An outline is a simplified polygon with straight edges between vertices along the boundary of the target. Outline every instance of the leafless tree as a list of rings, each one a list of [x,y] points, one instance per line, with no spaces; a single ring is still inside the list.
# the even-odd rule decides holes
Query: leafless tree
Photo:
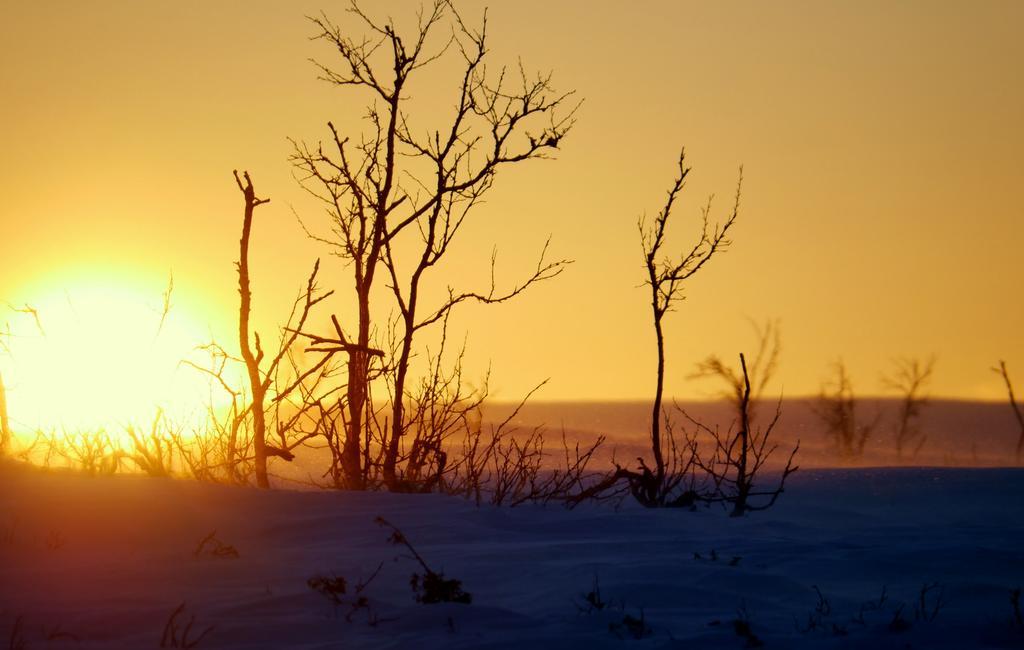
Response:
[[[535,282],[558,275],[565,261],[547,262],[543,254],[532,277],[506,291],[466,292],[451,290],[448,299],[424,312],[420,302],[422,277],[442,259],[469,212],[491,186],[499,167],[542,156],[555,148],[572,126],[572,109],[562,111],[570,95],[555,93],[546,75],[530,79],[520,68],[518,85],[504,69],[489,76],[484,64],[486,53],[486,17],[479,31],[470,30],[448,0],[436,0],[418,15],[417,28],[404,37],[390,18],[382,22],[369,17],[354,1],[348,11],[369,36],[352,38],[324,15],[311,19],[316,29],[315,37],[334,48],[341,61],[333,66],[316,63],[322,79],[334,85],[362,90],[372,99],[367,111],[368,131],[354,141],[329,124],[331,141],[314,145],[296,143],[292,159],[304,188],[325,205],[332,221],[332,238],[315,236],[351,265],[358,308],[357,330],[348,352],[345,433],[340,462],[348,488],[365,487],[365,440],[374,408],[370,399],[373,323],[371,301],[376,274],[386,272],[400,311],[402,331],[397,354],[387,369],[392,382],[390,431],[385,433],[380,471],[387,486],[400,490],[401,442],[411,422],[405,415],[409,366],[416,332],[442,319],[456,305],[465,301],[500,302],[511,298]],[[412,77],[434,62],[453,57],[463,70],[451,119],[426,131],[412,125],[407,87]],[[422,240],[419,256],[405,268],[394,252],[398,236],[414,225]],[[350,340],[337,326],[333,342],[346,343]]]
[[[391,485],[389,489],[411,490],[425,492],[434,490],[451,491],[454,476],[462,469],[472,465],[471,458],[477,447],[464,444],[461,449],[456,448],[460,437],[467,439],[482,428],[481,408],[489,396],[489,373],[475,389],[467,386],[463,376],[465,343],[450,363],[445,359],[448,340],[448,320],[446,315],[441,324],[441,337],[440,344],[435,354],[428,353],[427,361],[428,371],[421,377],[415,390],[411,391],[402,414],[405,421],[402,434],[407,437],[407,449],[396,462],[404,462],[404,472],[400,486]],[[381,447],[386,453],[390,448],[387,437],[393,433],[393,428],[385,428],[380,438]]]
[[[264,366],[265,353],[259,334],[251,331],[252,291],[248,257],[254,210],[270,200],[257,198],[250,176],[246,171],[240,176],[235,170],[234,177],[245,201],[238,262],[237,266],[240,298],[239,317],[239,344],[248,379],[250,405],[247,409],[253,423],[253,445],[255,477],[258,487],[269,487],[267,460],[272,455],[291,461],[294,457],[293,449],[316,435],[316,431],[303,431],[297,427],[301,419],[314,405],[307,382],[317,384],[330,373],[330,362],[333,355],[345,347],[335,347],[325,350],[317,362],[304,370],[293,364],[292,374],[284,386],[279,381],[283,363],[287,363],[313,308],[334,292],[319,292],[316,283],[319,267],[318,259],[306,282],[304,290],[296,302],[273,355]],[[274,417],[276,445],[268,440],[267,421],[267,408],[277,409],[295,393],[302,395],[300,407],[285,419]]]
[[[697,500],[695,471],[696,467],[695,438],[687,435],[681,440],[676,439],[671,419],[662,406],[665,370],[665,339],[663,327],[663,318],[683,296],[683,286],[718,253],[726,250],[731,242],[726,236],[738,217],[742,184],[742,167],[733,204],[724,222],[711,224],[712,196],[701,210],[701,226],[698,237],[689,250],[677,258],[665,257],[662,250],[666,242],[667,225],[677,198],[684,187],[690,169],[685,164],[685,150],[681,150],[678,162],[678,173],[668,192],[665,204],[651,225],[642,217],[638,223],[647,277],[644,284],[649,287],[657,353],[656,384],[651,413],[650,439],[653,459],[653,469],[642,456],[635,471],[616,464],[615,470],[602,480],[592,484],[575,497],[574,501],[598,497],[625,480],[629,491],[638,502],[649,507],[690,506]]]
[[[1010,379],[1005,361],[999,360],[999,368],[993,368],[993,371],[1000,374],[1006,386],[1008,396],[1008,400],[1020,429],[1016,450],[1016,461],[1019,465],[1024,449],[1024,416],[1016,400],[1012,383]]]
[[[654,467],[650,468],[641,458],[639,471],[628,473],[627,477],[634,486],[634,492],[645,505],[663,505],[670,494],[666,493],[667,479],[662,423],[664,412],[662,403],[665,371],[665,340],[663,328],[663,318],[683,296],[683,285],[705,266],[717,253],[725,251],[731,242],[726,236],[738,217],[742,183],[742,167],[731,211],[722,224],[711,224],[712,198],[708,200],[702,211],[699,235],[690,249],[679,258],[665,257],[662,249],[665,244],[667,227],[676,199],[684,187],[690,169],[685,164],[685,150],[681,150],[678,162],[678,173],[668,193],[666,203],[650,225],[642,217],[638,224],[647,275],[646,283],[649,288],[657,354],[656,383],[651,415],[651,444]]]
[[[766,491],[760,491],[754,486],[759,474],[779,445],[768,443],[781,415],[781,396],[777,404],[774,416],[763,430],[753,424],[751,394],[751,380],[744,354],[740,353],[740,373],[720,362],[712,364],[714,374],[726,381],[734,395],[733,399],[737,412],[737,428],[734,434],[732,426],[725,434],[684,413],[689,421],[713,439],[713,451],[707,458],[697,454],[696,464],[705,472],[714,488],[702,498],[706,501],[721,501],[732,505],[731,516],[742,516],[747,512],[767,509],[773,505],[784,490],[786,479],[799,468],[793,464],[799,448],[799,441],[790,453],[776,487]],[[774,348],[762,347],[758,357],[758,365],[764,369],[759,385],[763,387],[770,377],[778,356],[777,338]],[[756,498],[762,499],[757,503],[751,502]],[[762,366],[763,359],[771,360]],[[762,342],[770,338],[762,335]]]
[[[108,475],[116,473],[125,454],[104,429],[93,431],[64,431],[59,434],[53,433],[45,437],[48,447],[47,456],[56,455],[63,458],[70,467],[80,470],[90,475]]]
[[[862,456],[867,441],[875,430],[880,420],[878,416],[872,421],[866,424],[858,422],[857,404],[851,381],[844,362],[840,359],[831,366],[835,377],[823,383],[818,400],[812,408],[814,412],[825,425],[828,433],[832,438],[839,457],[845,461],[851,461]]]
[[[164,422],[164,414],[159,408],[151,425],[149,434],[139,431],[132,425],[126,426],[126,432],[132,442],[131,449],[126,455],[140,469],[152,477],[166,477],[171,475],[173,471],[175,447],[174,442],[174,432],[166,429],[162,430],[161,426]]]
[[[211,380],[211,393],[206,405],[207,418],[203,426],[193,430],[188,439],[179,434],[172,436],[177,451],[189,473],[198,480],[239,484],[247,484],[254,471],[254,460],[252,426],[249,414],[252,405],[245,390],[236,386],[229,376],[229,366],[245,363],[239,358],[232,356],[215,341],[198,347],[210,358],[204,365],[191,360],[182,360],[183,363],[209,376]],[[217,389],[221,389],[230,401],[227,408],[219,407],[212,391]]]
[[[883,383],[888,387],[899,392],[902,396],[895,438],[897,457],[902,459],[906,450],[913,446],[912,457],[916,457],[927,440],[927,435],[921,430],[919,421],[923,408],[927,401],[924,391],[932,376],[934,365],[934,358],[924,362],[917,359],[902,358],[894,360],[895,367],[890,375],[883,376]]]

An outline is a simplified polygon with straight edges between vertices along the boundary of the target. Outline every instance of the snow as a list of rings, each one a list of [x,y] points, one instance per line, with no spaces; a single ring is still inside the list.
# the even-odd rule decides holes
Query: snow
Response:
[[[1024,471],[1013,469],[892,468],[800,471],[774,509],[733,520],[717,507],[690,512],[588,504],[571,511],[558,507],[480,508],[460,499],[436,495],[258,490],[134,476],[92,477],[0,464],[0,643],[24,641],[24,648],[158,648],[170,613],[184,601],[181,628],[195,615],[190,639],[210,625],[215,626],[196,648],[740,648],[749,642],[737,634],[737,610],[744,609],[752,632],[767,648],[1024,648],[1024,630],[1014,626],[1009,592],[1024,583]],[[390,531],[374,522],[380,516],[397,526],[434,570],[461,581],[473,604],[417,604],[408,579],[420,569],[404,548],[386,543]],[[313,575],[345,576],[350,589],[338,608],[306,585]],[[217,539],[236,548],[240,557],[193,556],[198,542],[215,530]],[[352,586],[384,565],[363,592],[369,603],[347,619]],[[933,621],[914,619],[922,586],[933,584],[924,599],[927,619],[941,591],[942,605]],[[641,614],[651,633],[634,640],[622,620]],[[604,609],[588,612],[585,599],[597,578]],[[909,629],[890,630],[898,606]],[[829,602],[820,607],[815,585]]]

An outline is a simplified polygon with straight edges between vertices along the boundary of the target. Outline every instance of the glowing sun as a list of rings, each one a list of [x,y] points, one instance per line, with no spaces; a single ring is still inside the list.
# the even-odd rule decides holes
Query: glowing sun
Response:
[[[8,410],[15,427],[25,432],[37,430],[92,431],[102,429],[113,435],[129,424],[147,424],[161,408],[167,417],[182,424],[202,412],[210,383],[200,373],[181,364],[208,335],[188,314],[172,304],[166,312],[164,297],[127,284],[115,284],[109,281],[80,282],[65,288],[54,282],[51,289],[33,294],[26,306],[12,305],[16,312],[10,320],[6,354],[0,356],[0,366],[7,389]]]

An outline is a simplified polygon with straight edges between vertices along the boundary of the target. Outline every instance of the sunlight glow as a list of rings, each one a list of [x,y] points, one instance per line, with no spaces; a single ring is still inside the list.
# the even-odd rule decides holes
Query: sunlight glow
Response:
[[[18,311],[10,320],[9,354],[0,356],[0,368],[7,386],[9,414],[17,429],[26,432],[37,430],[75,432],[102,430],[119,437],[128,424],[148,429],[158,409],[162,409],[167,420],[184,426],[202,416],[209,396],[209,381],[200,373],[181,364],[208,335],[174,303],[163,319],[164,301],[159,289],[154,293],[108,280],[85,282],[35,293],[27,304],[35,313],[13,304]]]

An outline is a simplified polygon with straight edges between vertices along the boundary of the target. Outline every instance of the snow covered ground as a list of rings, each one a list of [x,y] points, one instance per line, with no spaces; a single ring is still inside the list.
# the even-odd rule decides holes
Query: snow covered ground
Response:
[[[183,646],[185,629],[194,615],[188,641],[214,626],[195,648],[744,648],[957,648],[1024,648],[1024,626],[1014,624],[1010,590],[1024,585],[1024,471],[1001,469],[923,469],[905,468],[801,471],[773,510],[733,520],[717,509],[692,512],[588,505],[569,512],[559,507],[482,508],[445,496],[278,491],[270,492],[131,476],[96,478],[0,465],[0,648],[153,648]],[[432,569],[461,580],[473,603],[418,604],[410,586],[410,574],[423,571],[404,548],[387,543],[390,531],[374,522],[379,515],[399,527]],[[347,578],[348,588],[337,607],[306,583],[316,575]],[[208,542],[198,558],[193,551],[212,532],[239,557]],[[379,572],[358,596],[352,592],[380,566]],[[186,604],[166,631],[172,611]],[[352,607],[359,595],[366,597],[365,607]]]

